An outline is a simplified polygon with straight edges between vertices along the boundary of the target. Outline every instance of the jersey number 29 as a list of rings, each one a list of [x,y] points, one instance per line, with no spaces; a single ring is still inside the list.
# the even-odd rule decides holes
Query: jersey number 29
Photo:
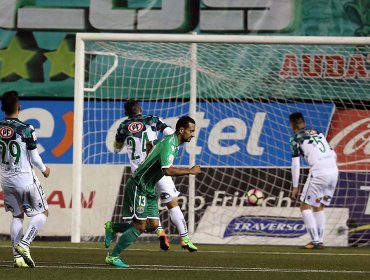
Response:
[[[2,164],[7,164],[8,166],[9,162],[7,161],[6,160],[7,150],[9,150],[9,154],[13,157],[15,158],[14,164],[18,164],[20,157],[21,153],[21,149],[19,143],[13,140],[9,141],[9,143],[8,144],[2,140],[0,140],[1,154]]]

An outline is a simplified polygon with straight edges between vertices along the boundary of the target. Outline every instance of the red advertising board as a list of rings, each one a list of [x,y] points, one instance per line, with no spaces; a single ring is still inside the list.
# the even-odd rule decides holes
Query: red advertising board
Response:
[[[338,156],[339,169],[343,170],[352,170],[356,171],[363,170],[370,170],[370,111],[364,110],[348,109],[350,110],[338,109],[334,114],[328,135],[328,139],[331,145],[335,150]]]

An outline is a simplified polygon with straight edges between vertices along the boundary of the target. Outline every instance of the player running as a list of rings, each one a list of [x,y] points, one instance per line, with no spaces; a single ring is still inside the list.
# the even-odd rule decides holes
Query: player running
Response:
[[[145,160],[136,170],[126,183],[124,196],[123,209],[123,219],[133,220],[132,224],[123,232],[112,252],[106,257],[105,262],[111,265],[121,267],[128,267],[120,257],[121,252],[137,240],[141,233],[145,231],[147,222],[150,228],[157,228],[158,224],[159,214],[156,187],[156,183],[160,181],[164,176],[172,176],[195,175],[201,172],[200,167],[196,165],[191,168],[177,168],[172,165],[178,154],[179,145],[185,142],[190,142],[195,135],[195,121],[191,118],[187,116],[183,116],[177,121],[175,133],[167,136],[156,144]]]
[[[39,181],[34,172],[33,167],[37,167],[45,177],[49,177],[50,169],[44,165],[42,160],[37,150],[35,129],[32,126],[23,122],[18,119],[20,108],[18,93],[14,91],[10,91],[3,94],[1,99],[2,109],[5,113],[6,117],[0,121],[0,149],[2,158],[1,167],[1,184],[4,195],[5,210],[12,212],[13,218],[10,227],[10,233],[13,250],[14,262],[14,267],[35,267],[35,264],[30,254],[29,246],[45,223],[48,215],[48,204],[44,193]],[[31,218],[28,228],[23,236],[23,226],[24,214]]]
[[[324,249],[323,244],[326,220],[324,210],[324,205],[329,206],[334,194],[338,179],[338,170],[336,158],[336,154],[327,141],[324,135],[316,130],[306,128],[305,120],[301,113],[297,112],[289,116],[291,126],[294,133],[290,140],[290,144],[292,152],[292,172],[293,190],[291,196],[293,200],[297,199],[299,191],[298,187],[299,183],[300,167],[300,156],[303,156],[310,167],[308,178],[300,196],[300,207],[306,228],[311,237],[311,242],[303,247],[307,249]]]
[[[176,133],[173,129],[165,124],[159,117],[155,116],[142,114],[142,108],[137,101],[131,100],[124,103],[125,113],[128,118],[119,125],[116,135],[114,145],[116,154],[121,151],[126,144],[132,173],[134,172],[145,159],[147,154],[147,144],[157,139],[157,133],[160,132],[166,136]],[[161,203],[165,204],[169,211],[171,221],[174,223],[181,237],[181,246],[191,252],[197,251],[197,247],[193,245],[189,237],[186,222],[183,214],[178,204],[177,198],[180,193],[177,190],[171,177],[169,176],[163,176],[156,184],[157,195],[161,199]],[[108,221],[105,225],[105,235],[104,244],[107,249],[116,233],[125,231],[129,224],[123,223],[115,223]],[[160,220],[158,220],[158,227],[155,231],[160,241],[160,248],[165,251],[169,250],[170,246],[168,238],[161,225]]]

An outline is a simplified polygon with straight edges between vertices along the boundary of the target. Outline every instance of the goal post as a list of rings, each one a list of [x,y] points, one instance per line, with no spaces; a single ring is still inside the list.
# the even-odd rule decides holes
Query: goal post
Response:
[[[72,211],[72,242],[98,239],[102,229],[95,229],[107,219],[118,221],[125,179],[129,176],[127,154],[114,155],[110,147],[119,122],[123,117],[123,102],[134,97],[143,103],[144,113],[157,115],[173,126],[180,115],[190,115],[197,121],[197,138],[181,150],[177,164],[184,166],[199,164],[204,167],[202,175],[174,179],[182,195],[179,200],[187,217],[189,230],[198,242],[237,244],[251,243],[284,244],[287,238],[284,234],[297,237],[298,242],[305,240],[294,202],[289,200],[290,180],[289,127],[286,120],[289,113],[300,110],[307,118],[307,124],[325,133],[338,150],[341,175],[332,209],[328,209],[329,239],[340,236],[334,246],[370,242],[370,209],[366,208],[368,195],[366,184],[368,171],[366,145],[368,135],[361,132],[367,125],[370,91],[370,39],[365,37],[246,36],[235,35],[84,33],[77,33],[76,38]],[[251,188],[261,189],[265,196],[262,208],[248,205],[243,195]],[[297,228],[296,232],[274,233],[253,228],[250,224],[273,228],[278,220],[280,226]],[[96,213],[83,207],[84,196],[94,192]],[[164,213],[165,226],[169,227],[169,217]],[[301,181],[308,177],[306,166]],[[171,226],[170,233],[176,234],[176,230]]]

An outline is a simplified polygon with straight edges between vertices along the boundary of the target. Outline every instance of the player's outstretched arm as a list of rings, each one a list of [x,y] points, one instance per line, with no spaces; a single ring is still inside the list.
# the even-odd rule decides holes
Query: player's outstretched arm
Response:
[[[201,169],[199,165],[196,165],[191,168],[180,168],[172,166],[171,166],[168,168],[164,168],[162,169],[165,175],[168,176],[177,176],[192,175],[196,175],[201,173]]]

